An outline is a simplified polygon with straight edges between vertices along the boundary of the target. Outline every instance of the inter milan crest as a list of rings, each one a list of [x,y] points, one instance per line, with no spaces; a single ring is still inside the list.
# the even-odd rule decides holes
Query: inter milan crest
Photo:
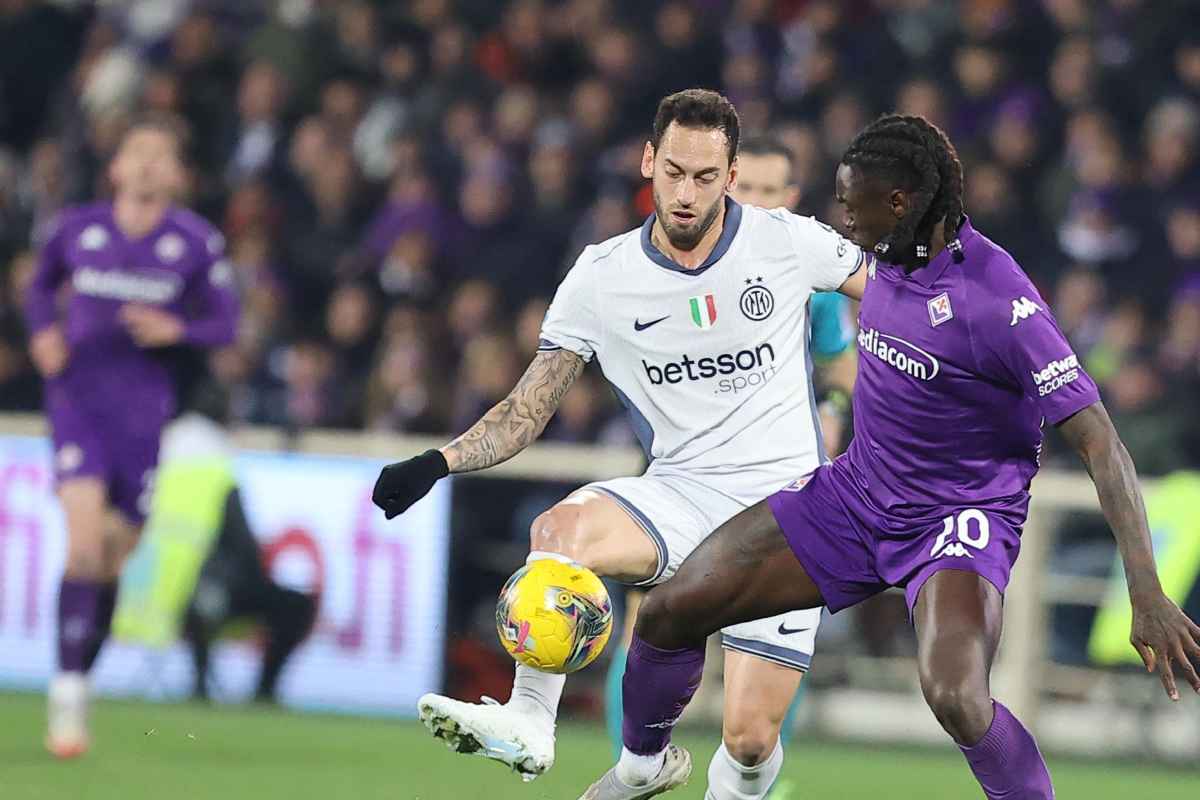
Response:
[[[769,289],[762,284],[764,279],[759,276],[753,279],[746,278],[747,288],[743,290],[739,302],[740,309],[747,318],[753,321],[761,321],[770,316],[774,307],[774,298]]]
[[[931,324],[934,328],[953,318],[953,314],[948,294],[944,292],[927,302],[927,306]]]

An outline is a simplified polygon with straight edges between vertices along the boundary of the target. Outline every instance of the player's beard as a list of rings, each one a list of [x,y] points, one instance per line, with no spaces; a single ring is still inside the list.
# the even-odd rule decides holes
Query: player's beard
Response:
[[[670,213],[664,207],[659,195],[655,191],[654,196],[655,211],[658,221],[671,245],[681,251],[689,251],[695,248],[711,228],[722,206],[724,195],[719,196],[703,214],[697,214],[697,220],[693,225],[685,227],[678,226],[671,220]]]

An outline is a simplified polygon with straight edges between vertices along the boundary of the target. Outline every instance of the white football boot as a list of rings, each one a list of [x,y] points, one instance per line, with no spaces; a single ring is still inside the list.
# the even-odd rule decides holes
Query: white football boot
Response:
[[[52,678],[47,694],[48,704],[48,724],[45,744],[48,751],[59,759],[70,759],[84,755],[90,747],[90,741],[87,728],[88,698],[88,681],[84,674],[77,672],[63,672]]]
[[[578,800],[645,800],[686,784],[692,770],[692,761],[688,751],[672,744],[668,746],[664,759],[664,764],[658,775],[648,783],[635,786],[626,785],[617,775],[615,765],[590,787]]]
[[[531,781],[551,768],[554,761],[554,728],[552,724],[487,697],[479,704],[464,702],[435,694],[427,694],[418,699],[419,718],[435,737],[445,740],[449,748],[460,753],[479,755],[505,764],[519,774],[524,781]]]

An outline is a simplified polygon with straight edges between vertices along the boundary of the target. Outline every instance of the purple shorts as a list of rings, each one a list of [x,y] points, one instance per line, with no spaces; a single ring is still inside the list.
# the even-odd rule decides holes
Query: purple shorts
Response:
[[[946,507],[908,519],[875,510],[845,464],[839,461],[821,467],[768,498],[768,504],[799,561],[820,590],[831,613],[852,606],[891,586],[904,587],[910,616],[922,586],[937,570],[952,569],[974,572],[989,580],[1003,595],[1020,548],[1020,535],[1027,509],[1027,496],[1013,502],[986,507]]]
[[[158,458],[160,435],[166,420],[157,415],[108,413],[83,407],[59,387],[48,387],[46,405],[54,449],[54,469],[57,482],[80,477],[99,477],[106,486],[109,503],[134,524],[141,524],[148,515],[150,494]]]

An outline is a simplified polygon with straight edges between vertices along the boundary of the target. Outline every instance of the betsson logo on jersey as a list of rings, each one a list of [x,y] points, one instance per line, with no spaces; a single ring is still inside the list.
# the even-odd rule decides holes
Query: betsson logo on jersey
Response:
[[[932,380],[940,370],[940,364],[934,356],[920,348],[900,338],[880,333],[874,329],[860,329],[857,340],[859,347],[901,372],[922,381]]]
[[[1030,372],[1037,387],[1039,396],[1045,396],[1079,379],[1079,363],[1076,355],[1072,353],[1065,358],[1052,360],[1041,370]]]
[[[685,353],[680,361],[667,363],[661,366],[649,363],[642,359],[642,364],[651,384],[656,385],[680,383],[685,380],[691,382],[705,380],[719,376],[734,376],[718,380],[713,394],[736,393],[769,381],[776,373],[774,349],[769,342],[765,342],[752,349],[746,349],[733,353],[726,353],[694,359]]]

